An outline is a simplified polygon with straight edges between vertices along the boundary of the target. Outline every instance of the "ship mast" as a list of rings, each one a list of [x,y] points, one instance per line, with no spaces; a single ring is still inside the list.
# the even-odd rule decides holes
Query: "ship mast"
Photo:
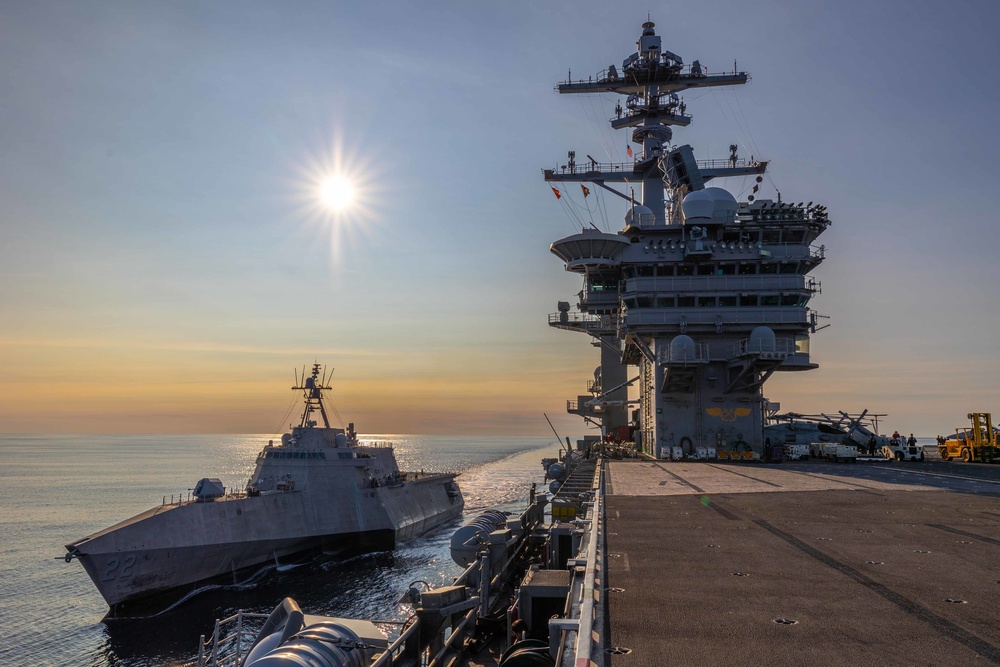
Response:
[[[320,413],[324,428],[331,428],[323,401],[322,391],[332,390],[330,386],[326,385],[324,371],[322,381],[319,376],[323,369],[317,362],[312,369],[311,375],[307,377],[303,370],[304,381],[301,386],[293,386],[292,391],[302,391],[305,404],[299,427],[303,428],[316,426],[315,420],[311,419],[311,415],[317,411]]]
[[[567,81],[556,86],[560,94],[614,93],[627,96],[624,109],[618,105],[616,118],[609,120],[613,129],[633,128],[632,141],[643,146],[631,163],[600,163],[590,159],[586,167],[579,167],[572,158],[562,171],[544,170],[546,182],[590,182],[603,187],[608,183],[641,183],[640,215],[644,217],[643,226],[680,224],[679,202],[687,192],[704,188],[704,184],[714,178],[761,175],[766,172],[767,162],[747,162],[739,158],[697,162],[689,145],[671,147],[672,126],[687,127],[692,119],[678,93],[691,89],[747,84],[750,74],[742,71],[712,74],[696,60],[691,66],[684,66],[681,57],[661,48],[661,37],[655,34],[653,22],[647,20],[643,25],[636,52],[624,60],[620,73],[613,64],[595,78],[584,81]],[[611,190],[629,201],[631,197],[616,190]]]

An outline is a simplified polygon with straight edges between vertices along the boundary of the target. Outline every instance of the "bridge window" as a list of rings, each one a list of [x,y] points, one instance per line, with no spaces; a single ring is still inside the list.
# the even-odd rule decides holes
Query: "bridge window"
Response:
[[[779,269],[781,274],[793,274],[797,273],[797,263],[793,262],[782,262]]]
[[[810,354],[810,341],[808,335],[795,335],[795,350],[796,354]]]
[[[760,306],[778,306],[780,303],[780,297],[777,295],[762,295],[760,299]]]
[[[707,307],[714,308],[716,305],[716,296],[698,296],[697,303],[698,307]]]
[[[660,296],[662,297],[658,297],[656,302],[658,308],[674,308],[676,304],[676,301],[674,297],[664,297]]]
[[[758,305],[758,300],[756,294],[741,294],[739,300],[740,298],[740,307],[753,307]]]
[[[715,274],[715,266],[712,264],[700,264],[697,268],[697,275],[702,276],[707,276]]]
[[[679,296],[677,299],[677,304],[679,308],[691,308],[695,306],[695,296]]]
[[[781,306],[800,306],[800,296],[796,294],[782,294],[781,297]]]
[[[719,267],[718,275],[736,275],[737,265],[733,263],[721,263]]]
[[[661,265],[657,266],[656,273],[657,276],[673,276],[675,273],[675,269],[674,265],[670,264],[671,265]]]
[[[653,296],[638,296],[637,299],[637,304],[639,308],[651,308],[653,305]]]
[[[739,275],[753,275],[757,274],[757,263],[741,263],[739,266]]]
[[[738,298],[735,296],[719,296],[719,307],[736,307],[738,303]]]
[[[689,264],[682,264],[677,267],[677,276],[690,276],[694,275],[694,266]]]

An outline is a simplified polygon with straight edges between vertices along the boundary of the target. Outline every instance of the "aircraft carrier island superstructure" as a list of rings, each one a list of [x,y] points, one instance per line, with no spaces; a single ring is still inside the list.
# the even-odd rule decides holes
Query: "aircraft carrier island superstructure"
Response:
[[[606,436],[635,441],[645,454],[658,458],[696,455],[698,449],[766,454],[762,432],[766,406],[761,387],[773,372],[814,369],[808,347],[819,316],[807,305],[820,286],[810,273],[824,258],[824,248],[814,243],[830,223],[824,206],[760,198],[758,194],[768,162],[742,158],[733,144],[726,159],[698,161],[691,146],[672,144],[673,126],[686,127],[692,119],[678,93],[685,90],[745,84],[750,77],[745,71],[710,72],[697,61],[686,67],[680,57],[662,48],[651,21],[643,25],[636,52],[625,60],[620,71],[613,65],[591,79],[557,84],[559,94],[617,93],[628,97],[611,122],[612,129],[627,129],[640,148],[629,163],[578,162],[573,151],[563,167],[544,171],[544,178],[559,195],[558,184],[592,183],[629,201],[623,230],[613,235],[591,227],[553,243],[550,250],[565,262],[565,270],[581,274],[584,283],[577,311],[564,301],[549,321],[552,326],[588,334],[600,342],[601,365],[588,394],[568,403],[568,410],[604,427]],[[740,202],[728,191],[708,183],[741,176],[749,194]],[[629,410],[628,387],[638,382],[638,410]]]

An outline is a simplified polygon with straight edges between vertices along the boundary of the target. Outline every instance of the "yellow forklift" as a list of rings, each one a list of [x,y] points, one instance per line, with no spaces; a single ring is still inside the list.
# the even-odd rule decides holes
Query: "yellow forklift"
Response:
[[[938,453],[945,462],[954,457],[961,457],[964,462],[978,462],[987,463],[1000,462],[1000,443],[998,443],[997,433],[993,427],[990,413],[969,413],[968,417],[972,423],[971,427],[956,428],[956,433],[938,444]]]

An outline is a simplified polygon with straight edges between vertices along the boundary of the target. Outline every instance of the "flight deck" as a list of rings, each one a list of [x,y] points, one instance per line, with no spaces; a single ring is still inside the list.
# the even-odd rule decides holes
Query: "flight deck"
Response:
[[[764,465],[636,460],[609,462],[606,479],[606,593],[608,606],[607,640],[613,665],[923,665],[1000,663],[1000,613],[995,602],[1000,591],[1000,467],[935,461],[910,464],[842,464],[811,462]]]

